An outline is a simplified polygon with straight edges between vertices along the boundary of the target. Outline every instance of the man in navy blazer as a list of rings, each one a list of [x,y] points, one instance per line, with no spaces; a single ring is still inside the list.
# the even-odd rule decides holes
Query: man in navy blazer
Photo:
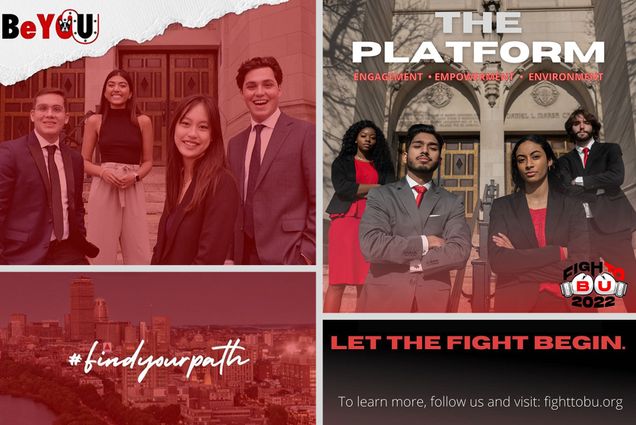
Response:
[[[234,245],[229,257],[236,264],[314,264],[316,247],[315,238],[315,125],[293,118],[281,112],[278,106],[283,76],[279,63],[272,57],[255,57],[243,63],[238,70],[236,81],[250,114],[251,125],[229,141],[228,156],[230,167],[238,182],[241,196],[241,206],[236,224]]]
[[[69,117],[63,92],[56,89],[44,88],[36,95],[31,113],[34,130],[27,135],[15,140],[0,143],[0,264],[32,265],[41,264],[88,264],[85,256],[94,257],[99,250],[85,240],[84,209],[82,198],[83,180],[83,161],[80,154],[60,143],[60,134]]]
[[[576,109],[564,124],[569,140],[576,144],[575,149],[558,159],[565,182],[570,186],[569,192],[583,203],[589,228],[592,256],[594,260],[601,256],[605,262],[625,270],[625,282],[630,286],[624,299],[628,312],[636,311],[636,260],[632,243],[632,233],[636,228],[636,213],[621,188],[624,180],[624,167],[620,145],[613,143],[601,143],[599,136],[601,125],[595,115],[583,109]]]

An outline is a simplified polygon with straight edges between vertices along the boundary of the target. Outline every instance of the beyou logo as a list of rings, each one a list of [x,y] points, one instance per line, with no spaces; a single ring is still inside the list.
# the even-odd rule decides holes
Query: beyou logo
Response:
[[[16,14],[4,13],[1,16],[1,22],[2,28],[0,34],[2,39],[9,40],[20,38],[28,40],[37,37],[41,39],[51,39],[52,33],[56,34],[58,38],[66,40],[71,39],[81,44],[91,44],[98,38],[99,32],[99,14],[87,13],[80,13],[73,9],[66,9],[56,17],[55,14],[48,14],[38,13],[35,20],[26,20],[22,21]],[[50,29],[53,24],[53,31]]]

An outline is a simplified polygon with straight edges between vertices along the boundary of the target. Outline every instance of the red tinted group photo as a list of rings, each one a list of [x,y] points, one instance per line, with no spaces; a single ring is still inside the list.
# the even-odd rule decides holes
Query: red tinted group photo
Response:
[[[123,40],[100,58],[89,57],[41,71],[28,79],[2,89],[2,140],[0,144],[0,264],[9,265],[233,265],[307,265],[316,264],[315,73],[313,29],[296,26],[262,39],[258,33],[233,42],[235,27],[253,20],[268,20],[268,8],[257,8],[240,15],[229,15],[196,30],[173,25],[163,34],[143,44]],[[310,20],[316,13],[297,1],[277,8],[280,15],[296,21]],[[288,48],[279,44],[279,37],[303,40]]]

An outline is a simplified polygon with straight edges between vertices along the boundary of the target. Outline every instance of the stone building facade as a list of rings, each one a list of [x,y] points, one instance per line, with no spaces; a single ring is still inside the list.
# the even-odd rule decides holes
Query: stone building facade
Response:
[[[512,145],[520,136],[532,133],[547,136],[558,155],[573,148],[565,139],[564,123],[568,115],[579,105],[597,113],[603,124],[602,139],[622,145],[626,171],[624,188],[632,203],[636,202],[636,110],[632,100],[636,87],[636,2],[632,0],[599,1],[595,0],[432,0],[428,1],[402,0],[325,0],[324,5],[324,135],[324,199],[326,204],[333,193],[330,176],[330,166],[339,149],[342,136],[349,125],[360,119],[371,119],[384,129],[398,168],[404,172],[399,156],[401,141],[410,125],[417,122],[433,123],[447,141],[439,176],[446,187],[464,198],[467,218],[472,216],[474,207],[486,184],[492,180],[500,186],[499,195],[510,192],[509,155]],[[520,41],[530,45],[535,41],[576,42],[585,53],[593,41],[605,41],[605,63],[566,63],[540,62],[506,63],[496,56],[484,63],[473,63],[472,48],[466,48],[463,63],[453,62],[452,49],[444,47],[445,41],[495,41],[501,44],[510,41]],[[483,33],[479,27],[469,34],[462,31],[461,20],[455,20],[452,33],[442,32],[442,19],[434,16],[435,11],[474,12],[476,20],[485,11],[520,11],[519,25],[523,32],[514,34]],[[386,64],[382,55],[354,64],[351,59],[352,41],[395,42],[395,56],[411,56],[422,41],[433,41],[445,63],[427,62]],[[353,81],[353,73],[358,72],[403,72],[422,73],[421,81]],[[435,81],[435,73],[458,74],[496,72],[516,76],[509,81]],[[529,80],[528,75],[534,72],[591,73],[603,73],[602,80],[560,81]]]

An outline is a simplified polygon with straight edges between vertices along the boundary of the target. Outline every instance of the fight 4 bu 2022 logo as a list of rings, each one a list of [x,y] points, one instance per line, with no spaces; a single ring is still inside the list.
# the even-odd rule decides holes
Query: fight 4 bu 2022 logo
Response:
[[[1,16],[1,38],[6,40],[21,38],[28,40],[36,38],[46,40],[56,36],[61,39],[67,40],[71,39],[81,44],[91,44],[96,40],[99,34],[99,15],[90,13],[80,13],[73,9],[66,9],[60,15],[38,13],[35,20],[21,20],[16,14],[4,13]]]
[[[625,280],[624,269],[612,265],[606,262],[580,262],[570,266],[563,271],[563,278],[564,282],[561,285],[561,292],[567,298],[571,298],[572,302],[572,306],[588,308],[601,308],[610,307],[615,305],[616,298],[622,298],[627,293],[627,283],[623,281]],[[603,271],[605,266],[608,271]]]

